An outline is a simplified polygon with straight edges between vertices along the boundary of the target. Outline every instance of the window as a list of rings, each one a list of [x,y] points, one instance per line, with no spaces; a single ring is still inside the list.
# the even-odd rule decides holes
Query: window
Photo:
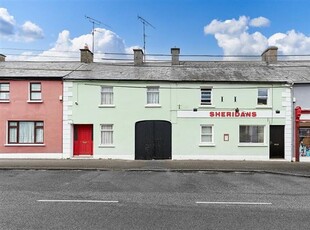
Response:
[[[41,83],[30,83],[30,101],[41,101],[42,99]]]
[[[113,125],[111,124],[102,124],[101,127],[101,145],[113,145]]]
[[[8,140],[9,144],[42,144],[44,141],[44,125],[43,121],[9,121],[8,126]]]
[[[201,143],[204,144],[209,144],[213,143],[213,126],[211,125],[201,125]]]
[[[239,129],[239,142],[242,143],[264,143],[264,126],[250,126],[244,125],[246,126],[240,126]]]
[[[8,101],[10,98],[9,99],[10,95],[10,84],[8,83],[0,83],[0,101]]]
[[[210,88],[202,88],[201,91],[201,105],[211,105],[211,99],[212,89]]]
[[[267,105],[268,103],[268,89],[266,88],[259,88],[258,90],[257,105]]]
[[[159,104],[159,87],[147,87],[147,104]]]
[[[103,86],[101,88],[101,105],[113,105],[114,101],[113,103],[113,87],[109,87]]]

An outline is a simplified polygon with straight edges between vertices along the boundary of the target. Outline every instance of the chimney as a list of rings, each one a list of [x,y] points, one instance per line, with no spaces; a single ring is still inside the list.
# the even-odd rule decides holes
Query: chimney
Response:
[[[0,62],[5,62],[5,60],[6,56],[2,54],[0,54]]]
[[[179,60],[180,48],[171,48],[172,61],[172,65],[178,65],[180,64]]]
[[[134,65],[139,65],[143,64],[143,50],[141,49],[133,49],[134,53]]]
[[[93,54],[89,49],[87,45],[86,46],[85,44],[84,49],[80,49],[81,53],[80,54],[80,61],[84,63],[92,63],[93,61]]]
[[[274,46],[270,46],[272,47],[269,47],[262,53],[261,58],[262,56],[262,61],[265,61],[267,63],[276,63],[277,61],[277,53],[278,47]]]

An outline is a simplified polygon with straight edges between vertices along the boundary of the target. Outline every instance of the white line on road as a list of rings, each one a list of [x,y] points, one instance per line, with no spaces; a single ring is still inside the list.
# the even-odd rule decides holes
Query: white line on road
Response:
[[[117,203],[120,201],[116,201],[100,200],[37,200],[37,202],[60,202],[75,203]]]
[[[210,204],[227,205],[272,205],[272,203],[266,202],[209,202],[201,201],[197,201],[196,204]]]

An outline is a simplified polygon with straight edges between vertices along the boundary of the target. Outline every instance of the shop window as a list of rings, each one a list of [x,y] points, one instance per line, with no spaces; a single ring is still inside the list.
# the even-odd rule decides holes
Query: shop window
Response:
[[[304,128],[299,128],[299,132],[300,144],[299,148],[300,156],[303,156],[310,157],[310,127],[302,127]]]
[[[257,105],[267,105],[268,103],[268,89],[266,88],[259,88],[258,90]]]
[[[201,105],[211,105],[212,103],[212,89],[210,88],[201,88]]]
[[[112,100],[114,100],[113,95],[113,87],[109,87],[103,86],[101,88],[101,105],[113,105],[114,101]]]
[[[113,145],[113,125],[111,124],[102,124],[101,127],[101,145]]]
[[[147,87],[147,104],[154,105],[154,104],[157,105],[159,104],[159,88],[158,86],[154,87],[153,86],[151,87]]]
[[[9,144],[42,144],[44,141],[44,125],[43,121],[9,121],[8,124],[8,140]]]
[[[264,143],[264,129],[265,127],[261,125],[259,126],[246,125],[243,125],[239,126],[239,142],[242,143]]]
[[[8,83],[0,83],[0,101],[9,101],[10,97],[10,84]]]
[[[213,142],[213,126],[211,125],[201,125],[201,144],[212,144]]]

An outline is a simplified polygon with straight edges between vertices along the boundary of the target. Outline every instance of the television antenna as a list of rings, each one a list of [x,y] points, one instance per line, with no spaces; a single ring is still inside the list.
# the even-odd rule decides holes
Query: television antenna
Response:
[[[91,32],[92,36],[92,52],[94,55],[94,39],[95,25],[99,25],[102,24],[107,27],[111,28],[111,27],[105,24],[104,24],[100,21],[85,15],[85,18],[89,20],[90,23],[92,23],[92,34]]]
[[[140,16],[138,14],[138,20],[140,20],[142,22],[143,26],[143,51],[145,56],[146,44],[146,37],[145,28],[146,26],[150,26],[154,29],[156,28],[150,23],[146,20]]]

